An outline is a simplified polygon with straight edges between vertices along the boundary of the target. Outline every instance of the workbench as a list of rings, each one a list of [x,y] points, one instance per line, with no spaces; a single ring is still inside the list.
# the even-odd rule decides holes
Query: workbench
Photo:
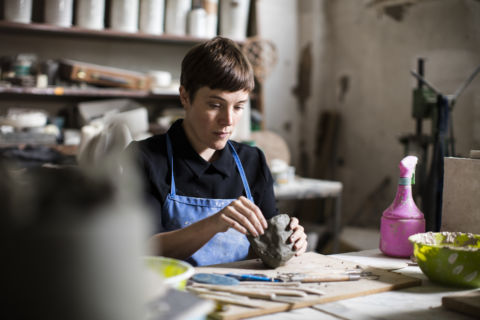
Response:
[[[328,230],[333,230],[333,246],[332,250],[334,253],[338,252],[339,244],[339,237],[341,230],[341,198],[343,186],[342,182],[307,178],[305,178],[296,176],[294,180],[284,184],[274,184],[274,191],[276,200],[299,200],[306,199],[329,198],[333,198],[335,201],[335,206],[333,216],[328,221],[329,226]]]
[[[418,266],[412,265],[409,259],[390,258],[384,255],[377,249],[372,249],[358,252],[330,255],[332,257],[399,273],[422,280],[421,286],[414,286],[409,288],[379,293],[348,299],[316,305],[306,308],[297,309],[279,313],[249,318],[257,320],[334,319],[398,319],[406,320],[415,319],[449,320],[454,319],[473,319],[472,317],[448,310],[442,306],[442,297],[454,294],[474,291],[469,290],[442,286],[431,282],[427,279]]]

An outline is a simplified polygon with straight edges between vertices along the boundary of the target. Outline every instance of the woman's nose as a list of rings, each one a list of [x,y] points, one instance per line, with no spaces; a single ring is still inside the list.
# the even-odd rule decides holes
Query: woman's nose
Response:
[[[229,125],[229,126],[233,124],[233,119],[234,115],[233,113],[233,109],[229,108],[225,108],[221,115],[221,123],[224,125]]]

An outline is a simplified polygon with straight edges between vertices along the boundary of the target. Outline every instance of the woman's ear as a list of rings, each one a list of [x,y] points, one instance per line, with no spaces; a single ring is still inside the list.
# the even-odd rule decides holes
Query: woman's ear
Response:
[[[184,108],[188,106],[189,104],[189,95],[187,91],[184,86],[180,86],[179,90],[180,96],[180,100]]]

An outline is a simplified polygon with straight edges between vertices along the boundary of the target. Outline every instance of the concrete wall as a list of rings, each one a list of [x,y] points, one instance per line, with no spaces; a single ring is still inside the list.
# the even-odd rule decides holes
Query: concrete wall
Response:
[[[295,64],[302,48],[309,41],[312,45],[312,60],[311,93],[306,103],[306,116],[300,117],[296,111],[298,104],[290,90],[293,86],[290,78],[284,78],[282,83],[277,83],[278,79],[268,80],[266,88],[266,127],[284,135],[291,147],[298,166],[300,157],[298,141],[304,138],[309,159],[305,175],[314,175],[315,167],[314,147],[316,142],[315,132],[318,128],[318,114],[325,110],[335,110],[341,113],[342,121],[338,144],[336,179],[344,182],[344,217],[367,215],[372,217],[371,221],[379,221],[383,209],[387,207],[394,197],[398,172],[397,166],[403,155],[403,147],[398,140],[401,135],[415,132],[415,123],[411,116],[412,90],[416,82],[409,73],[409,69],[415,69],[417,57],[426,57],[426,78],[444,93],[453,93],[480,62],[480,2],[473,0],[424,0],[403,10],[403,16],[394,18],[366,6],[369,0],[300,0],[297,5],[298,37],[292,36],[288,24],[269,25],[271,34],[264,31],[263,35],[272,38],[280,44],[279,49],[296,47],[297,53],[283,60]],[[453,111],[457,153],[466,156],[471,148],[480,148],[480,75],[464,93]],[[271,7],[284,6],[275,10],[284,14],[276,19],[282,21],[294,19],[291,4],[284,1],[261,0],[260,3],[270,3]],[[295,71],[295,67],[280,64],[284,75]],[[341,78],[348,79],[348,86],[341,98]],[[391,178],[389,186],[378,189],[379,184],[387,177]],[[282,125],[288,118],[293,124],[289,131]],[[429,134],[429,125],[424,123],[424,131]],[[372,202],[365,201],[370,194]]]

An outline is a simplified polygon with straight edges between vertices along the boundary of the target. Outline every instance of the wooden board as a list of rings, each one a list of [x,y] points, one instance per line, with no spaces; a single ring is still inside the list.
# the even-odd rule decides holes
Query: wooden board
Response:
[[[459,312],[476,317],[480,316],[480,290],[475,290],[477,291],[473,291],[466,293],[447,296],[442,298],[442,305],[446,308],[453,311]]]
[[[227,310],[215,312],[209,315],[213,318],[228,320],[245,318],[290,310],[339,300],[420,285],[422,280],[380,269],[359,265],[357,263],[326,256],[312,252],[308,252],[299,257],[292,258],[285,266],[274,269],[267,269],[259,259],[242,261],[229,264],[205,267],[197,267],[195,272],[210,273],[259,273],[274,277],[280,273],[297,273],[314,274],[323,273],[327,274],[340,273],[360,267],[365,271],[369,271],[378,276],[378,280],[362,279],[354,281],[333,282],[318,284],[316,288],[325,292],[322,296],[310,294],[303,298],[296,299],[290,303],[283,303],[264,300],[251,299],[262,302],[264,309],[229,305]]]

